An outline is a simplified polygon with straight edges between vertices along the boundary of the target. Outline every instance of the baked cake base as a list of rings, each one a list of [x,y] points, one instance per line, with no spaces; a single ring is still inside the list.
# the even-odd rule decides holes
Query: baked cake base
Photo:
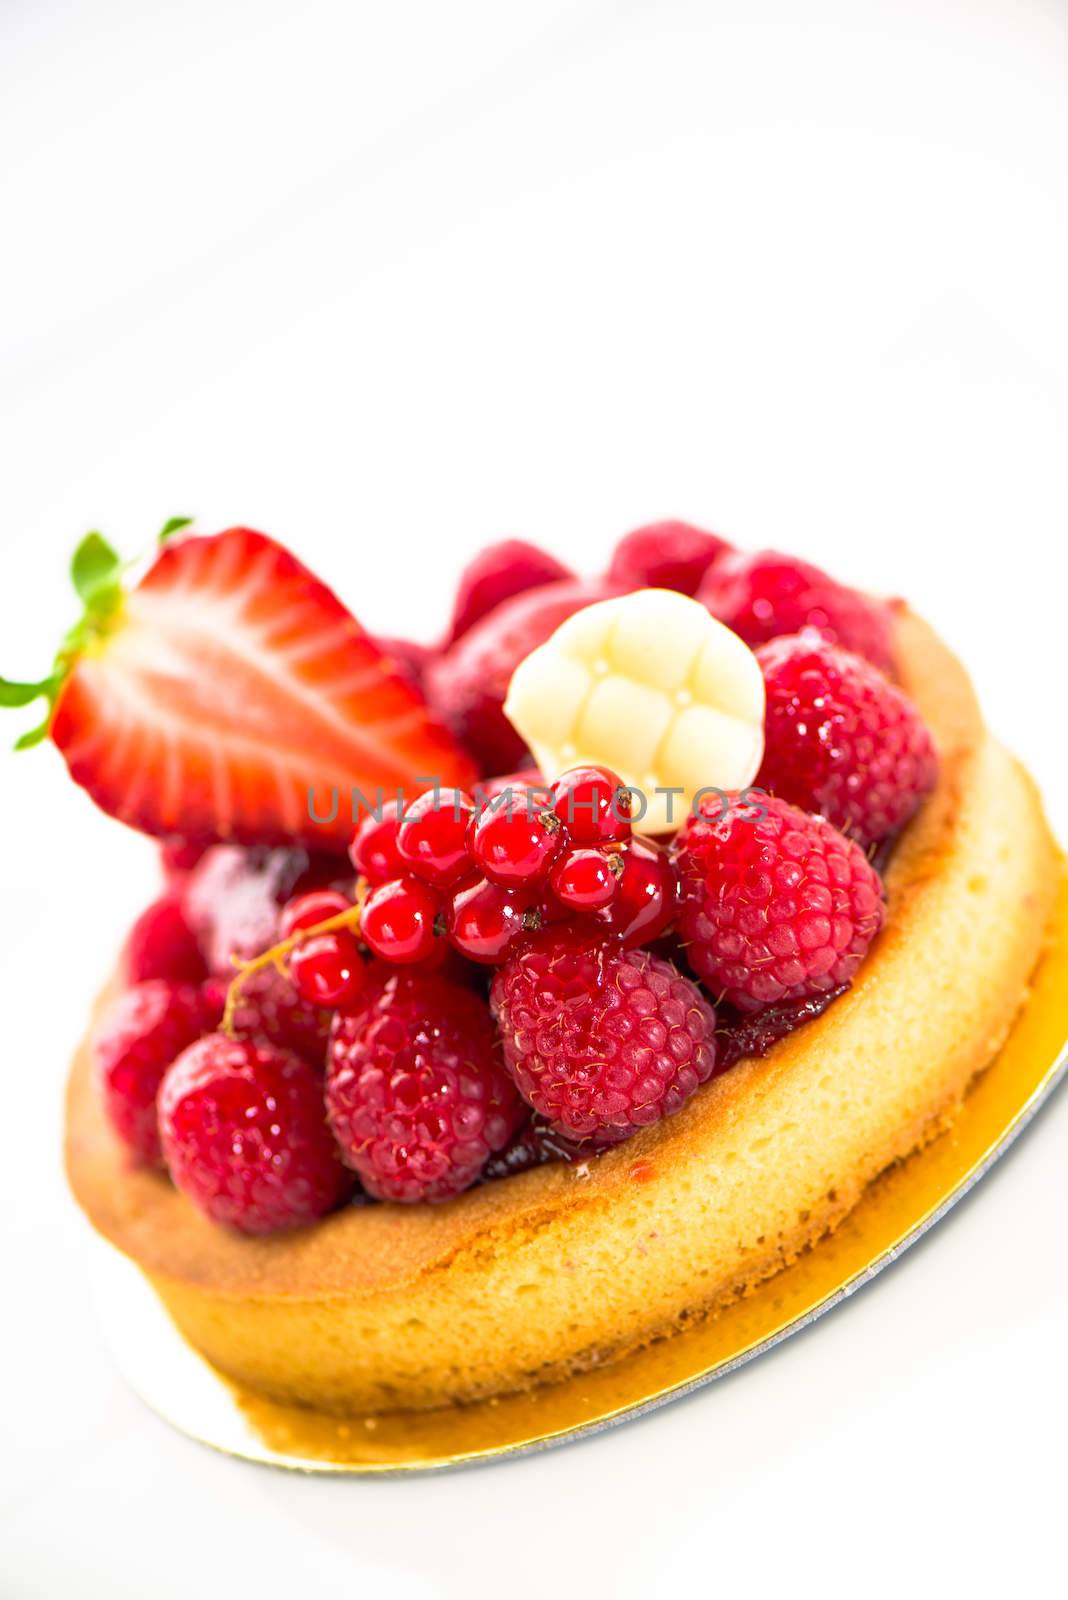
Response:
[[[94,1278],[104,1331],[130,1384],[152,1408],[183,1432],[230,1455],[303,1471],[362,1474],[430,1470],[548,1447],[642,1414],[715,1380],[806,1326],[872,1279],[960,1200],[1008,1148],[1068,1072],[1068,877],[1063,874],[1055,938],[1035,978],[1034,992],[999,1056],[969,1094],[951,1132],[882,1175],[838,1230],[751,1294],[691,1328],[594,1373],[503,1399],[425,1411],[339,1418],[266,1402],[223,1380],[183,1339],[141,1272],[116,1250],[94,1237]]]
[[[986,732],[966,674],[928,627],[904,614],[897,639],[903,684],[933,731],[942,758],[940,783],[903,837],[887,874],[888,921],[850,992],[760,1060],[746,1060],[704,1087],[678,1113],[583,1166],[551,1165],[469,1191],[443,1206],[350,1206],[297,1235],[250,1240],[218,1229],[158,1174],[128,1168],[102,1116],[84,1053],[74,1067],[68,1101],[67,1166],[76,1197],[96,1227],[144,1270],[189,1342],[237,1384],[271,1400],[349,1415],[426,1408],[533,1390],[590,1371],[590,1383],[614,1382],[598,1369],[747,1295],[844,1220],[885,1168],[923,1146],[957,1115],[969,1087],[996,1056],[1024,1003],[1050,927],[1057,872],[1053,843],[1028,776]]]

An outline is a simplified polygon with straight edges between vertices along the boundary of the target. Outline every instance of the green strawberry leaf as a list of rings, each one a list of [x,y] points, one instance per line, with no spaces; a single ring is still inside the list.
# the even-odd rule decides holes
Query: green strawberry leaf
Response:
[[[176,516],[171,518],[165,523],[158,536],[158,543],[163,544],[176,533],[182,529],[191,525],[195,519],[191,517]]]
[[[114,609],[112,598],[119,593],[119,578],[122,564],[117,553],[98,532],[89,532],[76,548],[71,563],[71,577],[76,593],[90,611],[99,612]]]
[[[100,532],[92,531],[84,537],[75,550],[70,567],[72,583],[84,607],[83,614],[66,633],[55,656],[51,674],[35,683],[0,679],[0,708],[21,708],[42,697],[48,701],[48,714],[42,724],[19,737],[15,750],[27,749],[42,742],[48,735],[53,711],[64,682],[84,650],[107,637],[122,621],[120,613],[123,600],[122,580],[126,565]],[[191,523],[192,518],[174,517],[165,524],[159,536],[160,543]]]
[[[19,751],[31,748],[43,742],[47,737],[49,732],[51,717],[49,716],[37,727],[20,736],[13,746],[14,751]]]
[[[0,706],[17,708],[26,706],[43,696],[50,697],[58,685],[58,680],[53,674],[48,677],[35,683],[10,681],[0,677]]]

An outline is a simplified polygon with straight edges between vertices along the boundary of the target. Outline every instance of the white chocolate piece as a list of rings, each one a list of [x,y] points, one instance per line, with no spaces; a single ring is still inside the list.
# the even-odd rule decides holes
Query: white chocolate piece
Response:
[[[680,828],[701,789],[738,790],[752,783],[760,767],[764,741],[764,687],[759,665],[747,645],[696,601],[669,590],[648,589],[591,605],[565,621],[548,640],[520,663],[512,678],[503,710],[532,752],[548,783],[576,764],[592,763],[609,767],[645,799],[634,800],[634,829],[643,834],[664,834]]]

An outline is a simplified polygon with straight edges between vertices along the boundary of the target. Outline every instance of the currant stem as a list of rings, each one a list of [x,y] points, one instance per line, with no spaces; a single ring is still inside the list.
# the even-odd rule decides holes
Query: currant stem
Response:
[[[236,956],[230,958],[238,970],[228,987],[220,1030],[230,1038],[234,1037],[234,1019],[241,991],[248,978],[256,972],[273,965],[280,974],[285,975],[285,959],[295,948],[309,939],[322,934],[344,929],[358,933],[365,890],[361,880],[361,890],[355,903],[348,909],[309,927],[300,929],[247,962]]]

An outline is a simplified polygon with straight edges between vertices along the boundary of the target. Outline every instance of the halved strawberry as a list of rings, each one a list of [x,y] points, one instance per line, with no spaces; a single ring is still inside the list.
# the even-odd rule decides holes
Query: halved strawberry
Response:
[[[87,613],[65,642],[52,675],[38,685],[0,685],[0,701],[27,704],[33,690],[47,697],[53,709],[45,726],[75,778],[104,810],[148,834],[255,843],[301,842],[314,850],[344,850],[352,835],[353,790],[374,805],[376,794],[415,796],[435,777],[445,786],[466,786],[474,776],[472,764],[448,732],[433,719],[419,690],[363,630],[332,592],[283,547],[259,532],[237,527],[214,536],[171,539],[134,589],[121,588],[119,560],[99,535],[91,535],[77,553],[72,572]]]

